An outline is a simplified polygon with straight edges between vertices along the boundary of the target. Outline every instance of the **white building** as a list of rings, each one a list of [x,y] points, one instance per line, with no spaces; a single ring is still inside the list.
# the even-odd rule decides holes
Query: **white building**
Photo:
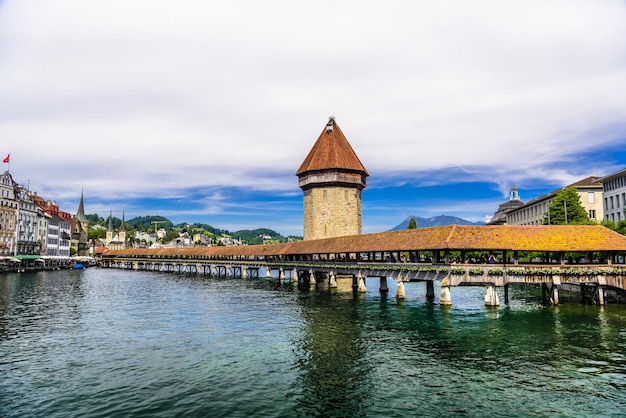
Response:
[[[40,225],[39,219],[43,217],[43,210],[31,199],[30,194],[23,186],[16,185],[15,190],[15,195],[17,206],[17,221],[15,254],[39,255],[41,242],[40,237],[39,225]]]
[[[603,205],[604,215],[603,219],[607,221],[612,221],[616,223],[622,220],[626,220],[626,169],[624,169],[599,179],[601,180],[603,187]]]
[[[521,206],[517,207],[506,214],[506,223],[509,225],[542,225],[545,216],[549,207],[557,193],[562,190],[557,190],[530,201]],[[574,187],[579,195],[581,204],[592,221],[601,221],[604,213],[602,205],[603,186],[600,177],[589,177],[566,187]]]

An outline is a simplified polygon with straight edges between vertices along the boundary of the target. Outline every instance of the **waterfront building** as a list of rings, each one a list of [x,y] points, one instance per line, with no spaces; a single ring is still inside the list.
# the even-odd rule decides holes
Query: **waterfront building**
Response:
[[[510,196],[508,201],[500,205],[498,209],[494,214],[491,219],[488,223],[490,225],[503,225],[507,224],[507,220],[508,214],[519,207],[524,205],[520,198],[518,188],[514,186],[511,189]]]
[[[604,215],[603,220],[610,221],[617,223],[622,220],[626,220],[626,169],[621,170],[600,179],[603,186],[603,205]]]
[[[81,190],[81,195],[79,205],[74,219],[72,231],[72,246],[76,251],[76,255],[81,256],[87,256],[89,252],[88,243],[88,238],[89,222],[84,211],[84,204],[83,193]]]
[[[6,170],[0,178],[0,255],[5,256],[13,255],[15,242],[15,231],[17,211],[17,204],[14,197],[15,189],[15,183],[10,173]]]
[[[17,209],[16,238],[16,244],[14,251],[14,255],[40,255],[41,245],[39,226],[41,217],[43,219],[43,211],[32,199],[29,191],[21,185],[15,184],[14,195]]]
[[[506,213],[506,224],[511,225],[542,225],[545,217],[554,198],[562,189],[541,196],[513,209]],[[600,177],[591,176],[565,187],[571,187],[575,188],[579,196],[582,207],[586,210],[590,220],[595,221],[603,220],[602,192],[603,188]]]
[[[330,117],[318,139],[296,173],[299,180],[299,186],[302,190],[304,195],[304,240],[308,240],[349,235],[357,235],[362,233],[362,205],[361,194],[366,185],[366,178],[369,174],[352,148],[333,117]]]
[[[70,257],[72,225],[72,214],[61,210],[56,203],[42,198],[35,193],[31,197],[33,201],[44,213],[44,217],[40,219],[40,228],[45,228],[45,242],[41,247],[41,254],[48,256],[65,257]]]

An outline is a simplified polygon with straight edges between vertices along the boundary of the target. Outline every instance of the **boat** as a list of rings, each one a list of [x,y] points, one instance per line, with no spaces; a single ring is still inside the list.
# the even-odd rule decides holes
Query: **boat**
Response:
[[[73,269],[83,269],[85,268],[84,264],[80,263],[76,263],[75,265],[74,263]]]

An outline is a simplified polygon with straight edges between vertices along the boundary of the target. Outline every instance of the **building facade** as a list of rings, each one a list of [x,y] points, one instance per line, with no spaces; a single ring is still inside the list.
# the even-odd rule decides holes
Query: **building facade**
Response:
[[[549,207],[555,197],[560,190],[557,190],[532,200],[523,205],[517,207],[506,214],[506,223],[509,225],[542,225],[546,216],[549,211]],[[579,196],[582,207],[586,210],[591,221],[599,221],[603,219],[602,195],[603,191],[603,187],[599,177],[589,177],[567,186],[575,188]]]
[[[124,214],[122,215],[122,219],[120,227],[117,233],[114,229],[113,225],[112,210],[109,217],[108,230],[107,228],[106,239],[105,244],[106,248],[114,250],[126,248],[126,231],[124,218]]]
[[[37,206],[31,198],[30,194],[27,189],[22,186],[16,184],[14,195],[17,205],[16,241],[15,254],[26,255],[40,255],[41,251],[41,244],[39,227],[40,225],[40,218],[43,218],[43,210]]]
[[[369,174],[350,145],[333,117],[331,117],[313,147],[296,173],[299,179],[299,187],[303,190],[304,240],[362,234],[362,191],[366,186],[366,178]]]
[[[606,221],[611,221],[617,223],[622,220],[626,220],[626,169],[622,170],[604,177],[600,179],[603,186],[603,205],[604,215],[603,219]]]
[[[0,178],[0,255],[5,256],[13,255],[15,251],[15,231],[17,219],[17,203],[14,196],[15,190],[15,183],[10,173],[6,170]]]
[[[34,193],[31,197],[33,201],[44,213],[45,220],[41,225],[46,228],[45,242],[42,246],[41,253],[43,255],[57,257],[70,257],[72,225],[72,214],[61,210],[53,201],[45,200]]]

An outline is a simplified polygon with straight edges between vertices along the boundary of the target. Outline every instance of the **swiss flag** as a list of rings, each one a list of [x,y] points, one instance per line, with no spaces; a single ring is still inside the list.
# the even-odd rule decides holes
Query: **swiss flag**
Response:
[[[10,154],[9,154],[3,159],[3,163],[9,163],[10,159]]]

